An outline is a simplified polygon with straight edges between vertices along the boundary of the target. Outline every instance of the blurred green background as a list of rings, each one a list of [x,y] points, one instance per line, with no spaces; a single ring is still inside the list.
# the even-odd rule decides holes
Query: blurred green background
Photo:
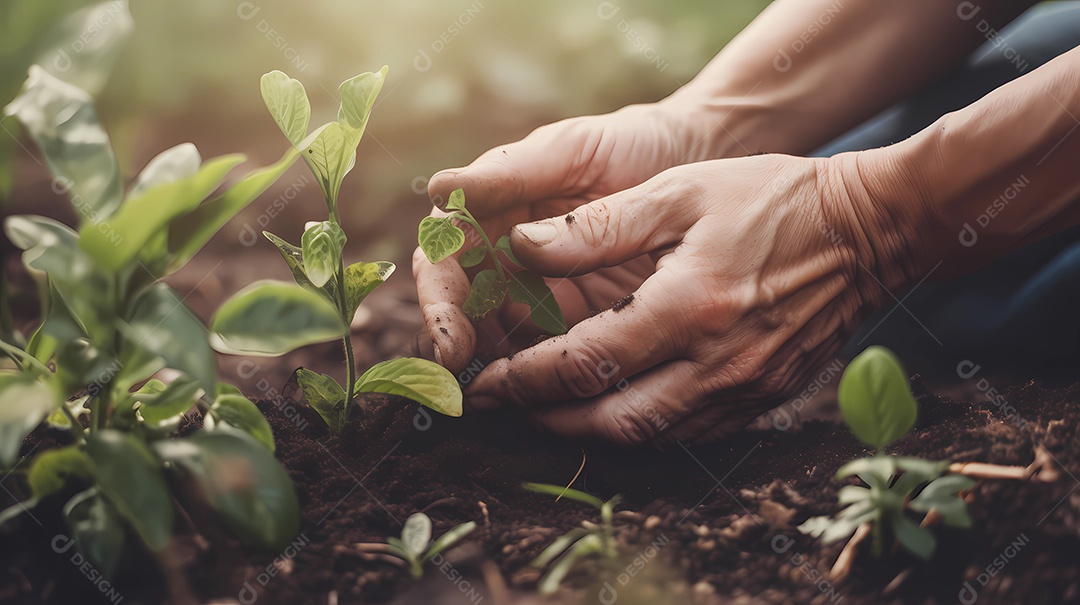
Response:
[[[553,0],[541,3],[504,0],[413,0],[406,2],[310,1],[146,0],[130,5],[135,25],[98,97],[100,113],[112,137],[128,180],[155,154],[178,143],[192,140],[206,157],[237,151],[248,154],[253,163],[270,163],[282,154],[287,144],[262,106],[258,79],[265,71],[280,69],[304,82],[313,103],[312,125],[331,119],[337,109],[336,88],[342,79],[389,64],[391,71],[361,148],[356,170],[346,179],[343,197],[355,255],[401,259],[411,251],[416,221],[428,210],[423,179],[439,169],[465,164],[488,147],[515,140],[541,124],[568,116],[611,111],[627,103],[656,101],[687,81],[769,2],[748,0],[723,2],[623,0],[616,2]],[[46,34],[60,16],[90,2],[73,0],[5,0],[0,8],[0,104],[16,95],[27,68],[52,41]],[[274,231],[297,240],[304,220],[318,218],[323,208],[316,188],[298,187],[285,212],[270,219],[266,215],[275,192],[268,193],[228,227],[216,246],[218,253],[233,245],[244,226],[272,220]],[[14,188],[3,213],[33,210],[65,218],[65,205],[49,188],[47,175],[27,150],[9,145],[16,168]],[[280,183],[279,191],[304,178],[306,168],[300,163]],[[4,126],[16,134],[13,122]]]

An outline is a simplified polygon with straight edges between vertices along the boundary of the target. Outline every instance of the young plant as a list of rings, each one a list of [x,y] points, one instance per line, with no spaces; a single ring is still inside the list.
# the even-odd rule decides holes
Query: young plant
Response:
[[[473,279],[470,292],[463,306],[463,311],[474,321],[478,321],[501,306],[508,295],[512,302],[527,304],[530,308],[530,318],[538,327],[553,335],[566,333],[567,327],[558,303],[541,275],[524,268],[511,251],[509,236],[503,235],[494,245],[466,206],[463,189],[457,189],[450,194],[446,207],[449,217],[425,217],[418,226],[418,244],[430,262],[437,263],[459,251],[466,242],[465,234],[453,221],[458,220],[471,226],[481,238],[482,244],[463,253],[458,260],[463,268],[475,267],[489,257],[494,268],[480,270]],[[517,269],[513,272],[506,269],[498,252],[502,253]]]
[[[412,577],[418,581],[423,575],[423,565],[442,552],[454,545],[476,528],[476,522],[468,522],[454,527],[432,542],[432,522],[426,514],[418,512],[413,514],[406,520],[399,538],[391,537],[387,539],[387,550],[407,563]]]
[[[540,569],[549,568],[538,586],[538,591],[543,595],[551,595],[557,590],[561,582],[577,562],[585,557],[600,556],[610,564],[617,560],[618,554],[613,529],[613,517],[614,509],[622,499],[618,494],[606,502],[585,492],[549,484],[526,483],[522,486],[529,491],[553,496],[557,498],[563,497],[590,505],[600,511],[601,521],[599,525],[586,521],[581,522],[582,527],[573,529],[555,540],[531,562],[530,566]]]
[[[912,514],[920,518],[934,510],[946,526],[971,527],[965,501],[956,494],[972,488],[976,481],[964,476],[947,474],[950,462],[885,455],[883,449],[911,429],[916,419],[917,404],[909,389],[908,380],[899,362],[891,352],[881,347],[870,347],[851,362],[842,375],[838,390],[838,402],[845,422],[858,439],[876,451],[874,456],[855,460],[842,466],[835,476],[840,479],[857,475],[866,486],[850,485],[842,487],[838,494],[839,503],[847,506],[834,517],[813,517],[798,528],[829,543],[851,537],[861,525],[870,524],[873,534],[873,552],[879,557],[884,551],[887,530],[904,549],[923,559],[929,559],[935,547],[935,539],[930,531],[913,520]]]
[[[379,73],[363,73],[340,84],[341,102],[337,119],[308,134],[311,107],[302,83],[277,70],[264,75],[260,84],[265,105],[296,153],[305,160],[320,185],[328,214],[327,220],[307,223],[299,247],[265,230],[262,234],[276,246],[298,285],[269,281],[254,283],[222,305],[212,322],[212,346],[223,353],[277,356],[306,345],[340,339],[343,345],[347,376],[344,387],[330,376],[301,367],[296,376],[306,399],[335,434],[341,431],[354,401],[359,393],[377,392],[404,396],[448,416],[462,415],[462,395],[454,375],[437,364],[418,358],[401,358],[379,363],[357,378],[349,325],[362,301],[394,272],[395,264],[385,261],[344,264],[343,251],[347,238],[341,226],[339,195],[342,181],[355,165],[356,151],[388,69],[384,67]]]
[[[274,457],[271,429],[257,408],[232,386],[216,382],[216,359],[208,343],[206,328],[161,279],[183,267],[231,217],[268,188],[299,156],[292,149],[275,165],[256,170],[218,192],[228,173],[246,159],[238,154],[203,161],[193,144],[178,145],[151,160],[125,192],[115,155],[88,93],[34,65],[22,92],[5,110],[20,121],[40,148],[58,188],[68,193],[80,222],[77,230],[43,216],[10,216],[4,223],[5,232],[40,286],[41,322],[28,337],[20,333],[6,320],[0,347],[8,358],[0,358],[0,466],[13,480],[8,491],[27,496],[0,514],[1,523],[28,511],[50,496],[76,491],[63,508],[63,519],[80,552],[104,577],[111,577],[129,544],[159,555],[171,542],[179,506],[208,506],[241,541],[274,553],[290,542],[298,530],[298,503],[288,475]],[[43,422],[68,433],[67,444],[18,459],[23,440]],[[171,438],[192,406],[203,416],[203,428],[181,438]],[[179,376],[168,384],[151,378],[166,368]],[[198,486],[186,496],[170,487],[181,484]]]

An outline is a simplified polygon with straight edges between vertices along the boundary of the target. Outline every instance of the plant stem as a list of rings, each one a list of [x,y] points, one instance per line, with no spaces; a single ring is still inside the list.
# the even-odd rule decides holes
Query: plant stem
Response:
[[[473,227],[481,237],[485,247],[495,266],[496,271],[503,282],[507,281],[503,267],[497,256],[497,250],[476,220],[467,209],[462,208],[458,217]]]
[[[70,431],[78,443],[85,443],[85,437],[82,426],[78,419],[73,415],[65,402],[61,404],[60,408],[68,419],[71,425]]]

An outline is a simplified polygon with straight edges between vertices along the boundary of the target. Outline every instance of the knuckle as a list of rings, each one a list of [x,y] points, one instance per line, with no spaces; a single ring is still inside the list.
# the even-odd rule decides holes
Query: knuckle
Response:
[[[421,248],[417,247],[414,251],[412,257],[412,269],[414,276],[418,276],[424,266],[429,263],[425,254]]]
[[[606,245],[614,245],[613,238],[616,234],[611,229],[613,208],[608,201],[600,200],[587,205],[584,210],[584,220],[575,221],[574,225],[579,225],[581,241],[588,247],[593,248],[600,248]]]
[[[600,346],[585,344],[563,358],[563,362],[556,366],[556,378],[563,391],[571,398],[580,399],[593,397],[602,393],[616,380],[619,373],[619,365]]]
[[[638,447],[652,442],[657,436],[657,428],[637,407],[624,405],[619,407],[614,413],[604,417],[605,427],[605,433],[609,441],[617,445],[632,447]]]

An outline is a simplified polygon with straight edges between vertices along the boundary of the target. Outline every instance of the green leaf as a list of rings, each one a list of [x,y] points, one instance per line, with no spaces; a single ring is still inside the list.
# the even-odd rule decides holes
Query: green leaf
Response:
[[[468,522],[459,525],[446,532],[436,540],[427,551],[424,556],[423,561],[427,561],[447,549],[451,547],[471,532],[475,530],[477,524],[474,522]]]
[[[578,541],[561,556],[542,579],[538,586],[538,592],[542,595],[547,596],[552,594],[557,590],[559,585],[577,561],[584,557],[603,552],[603,540],[599,535],[589,534]]]
[[[374,262],[360,262],[347,266],[344,271],[345,291],[349,313],[346,321],[350,322],[359,306],[367,296],[392,275],[396,268],[393,263],[385,261],[378,261]]]
[[[76,446],[70,446],[62,448],[47,450],[34,457],[27,478],[28,483],[35,500],[40,500],[62,489],[69,478],[91,479],[94,473],[93,463],[87,454]]]
[[[430,263],[438,263],[458,251],[464,244],[466,240],[464,232],[454,224],[449,217],[433,217],[429,216],[421,220],[418,230],[418,243]]]
[[[328,221],[310,223],[302,236],[302,248],[303,268],[308,278],[315,287],[321,288],[335,275],[346,240],[343,230],[335,223]]]
[[[447,211],[465,211],[465,197],[463,189],[459,188],[453,191],[452,191],[448,198],[446,206]]]
[[[499,308],[504,301],[508,290],[508,283],[501,278],[495,269],[486,269],[479,272],[474,278],[470,292],[462,308],[465,314],[474,321],[479,321],[491,312]]]
[[[495,245],[496,249],[503,252],[515,265],[522,266],[521,262],[517,258],[511,248],[509,236],[503,234],[497,241]]]
[[[196,209],[172,221],[169,225],[168,246],[172,258],[165,273],[171,273],[180,269],[232,218],[255,199],[261,195],[289,169],[299,156],[299,151],[290,148],[283,158],[275,164],[252,171],[217,197],[201,205]]]
[[[399,358],[376,364],[359,377],[354,386],[354,393],[376,392],[403,396],[447,416],[462,416],[462,394],[456,378],[446,369],[437,363],[417,358]]]
[[[38,65],[30,67],[28,78],[22,92],[6,109],[6,113],[19,119],[41,149],[59,188],[68,190],[74,207],[83,224],[93,224],[111,214],[120,204],[122,192],[119,168],[107,134],[101,126],[90,97],[86,92],[53,76]]]
[[[112,578],[122,555],[125,539],[124,523],[115,507],[105,498],[96,486],[77,494],[68,501],[63,510],[63,517],[80,553],[106,578]],[[66,551],[69,546],[63,535],[57,535],[52,544],[54,549]]]
[[[874,457],[856,459],[841,466],[835,476],[839,480],[856,474],[865,480],[869,477],[868,485],[887,485],[892,476],[896,471],[896,465],[895,458],[884,456],[872,456]]]
[[[103,342],[112,336],[112,307],[109,303],[109,295],[114,289],[115,277],[102,273],[79,247],[78,235],[65,225],[44,217],[23,215],[9,217],[5,222],[5,232],[14,244],[25,251],[22,258],[27,267],[44,273],[48,276],[50,285],[63,301],[71,318],[77,322],[80,331],[88,336],[95,342]],[[88,292],[99,292],[98,296],[86,296]]]
[[[184,378],[178,378],[167,385],[160,380],[152,379],[131,395],[132,399],[140,403],[138,410],[143,419],[151,425],[158,425],[174,419],[178,416],[187,412],[194,406],[199,392],[203,387],[196,381]]]
[[[909,389],[908,379],[894,355],[883,347],[872,346],[852,360],[842,375],[838,390],[838,402],[846,424],[861,441],[871,447],[881,449],[907,432],[914,424],[917,412],[917,405]]]
[[[198,492],[244,543],[268,552],[277,552],[286,547],[299,531],[299,506],[293,486],[286,471],[264,445],[239,432],[203,431],[188,438],[158,441],[154,446],[161,458],[171,463],[173,471],[193,478],[198,486]]]
[[[871,497],[871,490],[863,487],[851,485],[842,486],[838,492],[837,499],[839,504],[846,505],[861,501]]]
[[[263,235],[274,244],[290,269],[295,282],[299,285],[322,294],[330,302],[336,304],[336,297],[335,293],[336,279],[332,277],[328,283],[322,287],[316,287],[309,279],[304,269],[302,249],[267,231],[262,231]]]
[[[487,247],[479,246],[462,254],[458,259],[459,263],[462,268],[471,268],[483,262],[487,255]]]
[[[570,499],[587,504],[599,509],[603,506],[604,502],[600,499],[590,494],[577,490],[555,485],[528,482],[521,485],[525,489],[537,493]]]
[[[383,86],[388,69],[386,65],[377,73],[366,72],[343,82],[338,88],[342,98],[338,116],[338,120],[349,127],[362,133],[366,127],[368,120],[376,99]]]
[[[300,347],[341,337],[347,328],[335,307],[321,295],[300,286],[272,281],[261,281],[249,285],[223,304],[213,318],[211,341],[213,348],[223,353],[265,356],[278,356]]]
[[[297,80],[291,78],[282,72],[275,70],[263,75],[260,84],[263,99],[267,108],[284,135],[294,146],[298,146],[306,136],[310,119],[311,107],[303,85]]]
[[[35,40],[36,59],[32,62],[42,66],[55,76],[84,90],[92,96],[96,96],[104,87],[112,71],[113,66],[133,28],[133,20],[128,9],[127,0],[111,0],[90,5],[66,15]],[[61,2],[56,5],[86,5],[85,0],[75,3]],[[15,27],[25,27],[25,22],[20,18]]]
[[[429,517],[421,512],[412,514],[406,521],[401,532],[401,539],[406,551],[415,559],[420,557],[426,550],[431,539],[432,529],[432,523]]]
[[[92,459],[97,470],[97,483],[109,501],[134,529],[151,550],[159,552],[167,546],[171,537],[173,521],[173,506],[168,488],[161,473],[160,464],[145,444],[132,435],[109,429],[104,429],[90,434],[87,438],[86,451]]]
[[[213,422],[206,427],[211,430],[237,430],[250,436],[265,447],[271,452],[275,451],[274,437],[270,425],[258,407],[247,398],[240,394],[219,394],[209,410]]]
[[[298,382],[308,403],[323,418],[333,434],[338,434],[342,430],[347,411],[345,408],[346,394],[343,388],[332,377],[300,367],[296,372]]]
[[[245,160],[244,155],[235,154],[212,159],[203,164],[194,175],[174,181],[160,184],[131,197],[108,219],[99,223],[83,225],[80,231],[80,246],[103,267],[111,271],[117,271],[134,261],[151,239],[167,232],[169,223],[174,219],[195,210],[221,183],[229,172]]]
[[[0,467],[10,468],[18,458],[19,452],[24,439],[52,411],[58,408],[62,400],[51,385],[28,374],[16,373],[0,373]]]
[[[354,163],[355,149],[354,135],[337,122],[331,122],[317,129],[301,143],[301,155],[319,181],[327,201],[329,209],[333,212],[336,206],[341,183]]]
[[[902,513],[891,517],[891,526],[898,541],[908,551],[924,560],[929,560],[936,545],[936,540],[929,530],[918,525]]]
[[[140,173],[129,193],[129,197],[135,197],[157,186],[189,178],[196,175],[202,163],[202,159],[195,145],[191,143],[184,143],[173,147],[161,153],[151,160]]]
[[[539,327],[549,333],[555,335],[567,333],[567,327],[558,303],[543,277],[535,272],[525,270],[509,275],[509,294],[512,301],[518,303],[530,305],[530,319]]]
[[[130,320],[119,325],[119,329],[136,348],[141,348],[163,359],[168,367],[182,372],[197,383],[207,393],[214,393],[217,366],[215,357],[207,341],[206,330],[201,321],[183,303],[166,284],[156,284],[143,291],[136,301]]]
[[[579,527],[571,530],[555,540],[530,562],[530,566],[536,568],[543,568],[551,561],[561,554],[574,543],[581,538],[590,533],[587,529]]]

